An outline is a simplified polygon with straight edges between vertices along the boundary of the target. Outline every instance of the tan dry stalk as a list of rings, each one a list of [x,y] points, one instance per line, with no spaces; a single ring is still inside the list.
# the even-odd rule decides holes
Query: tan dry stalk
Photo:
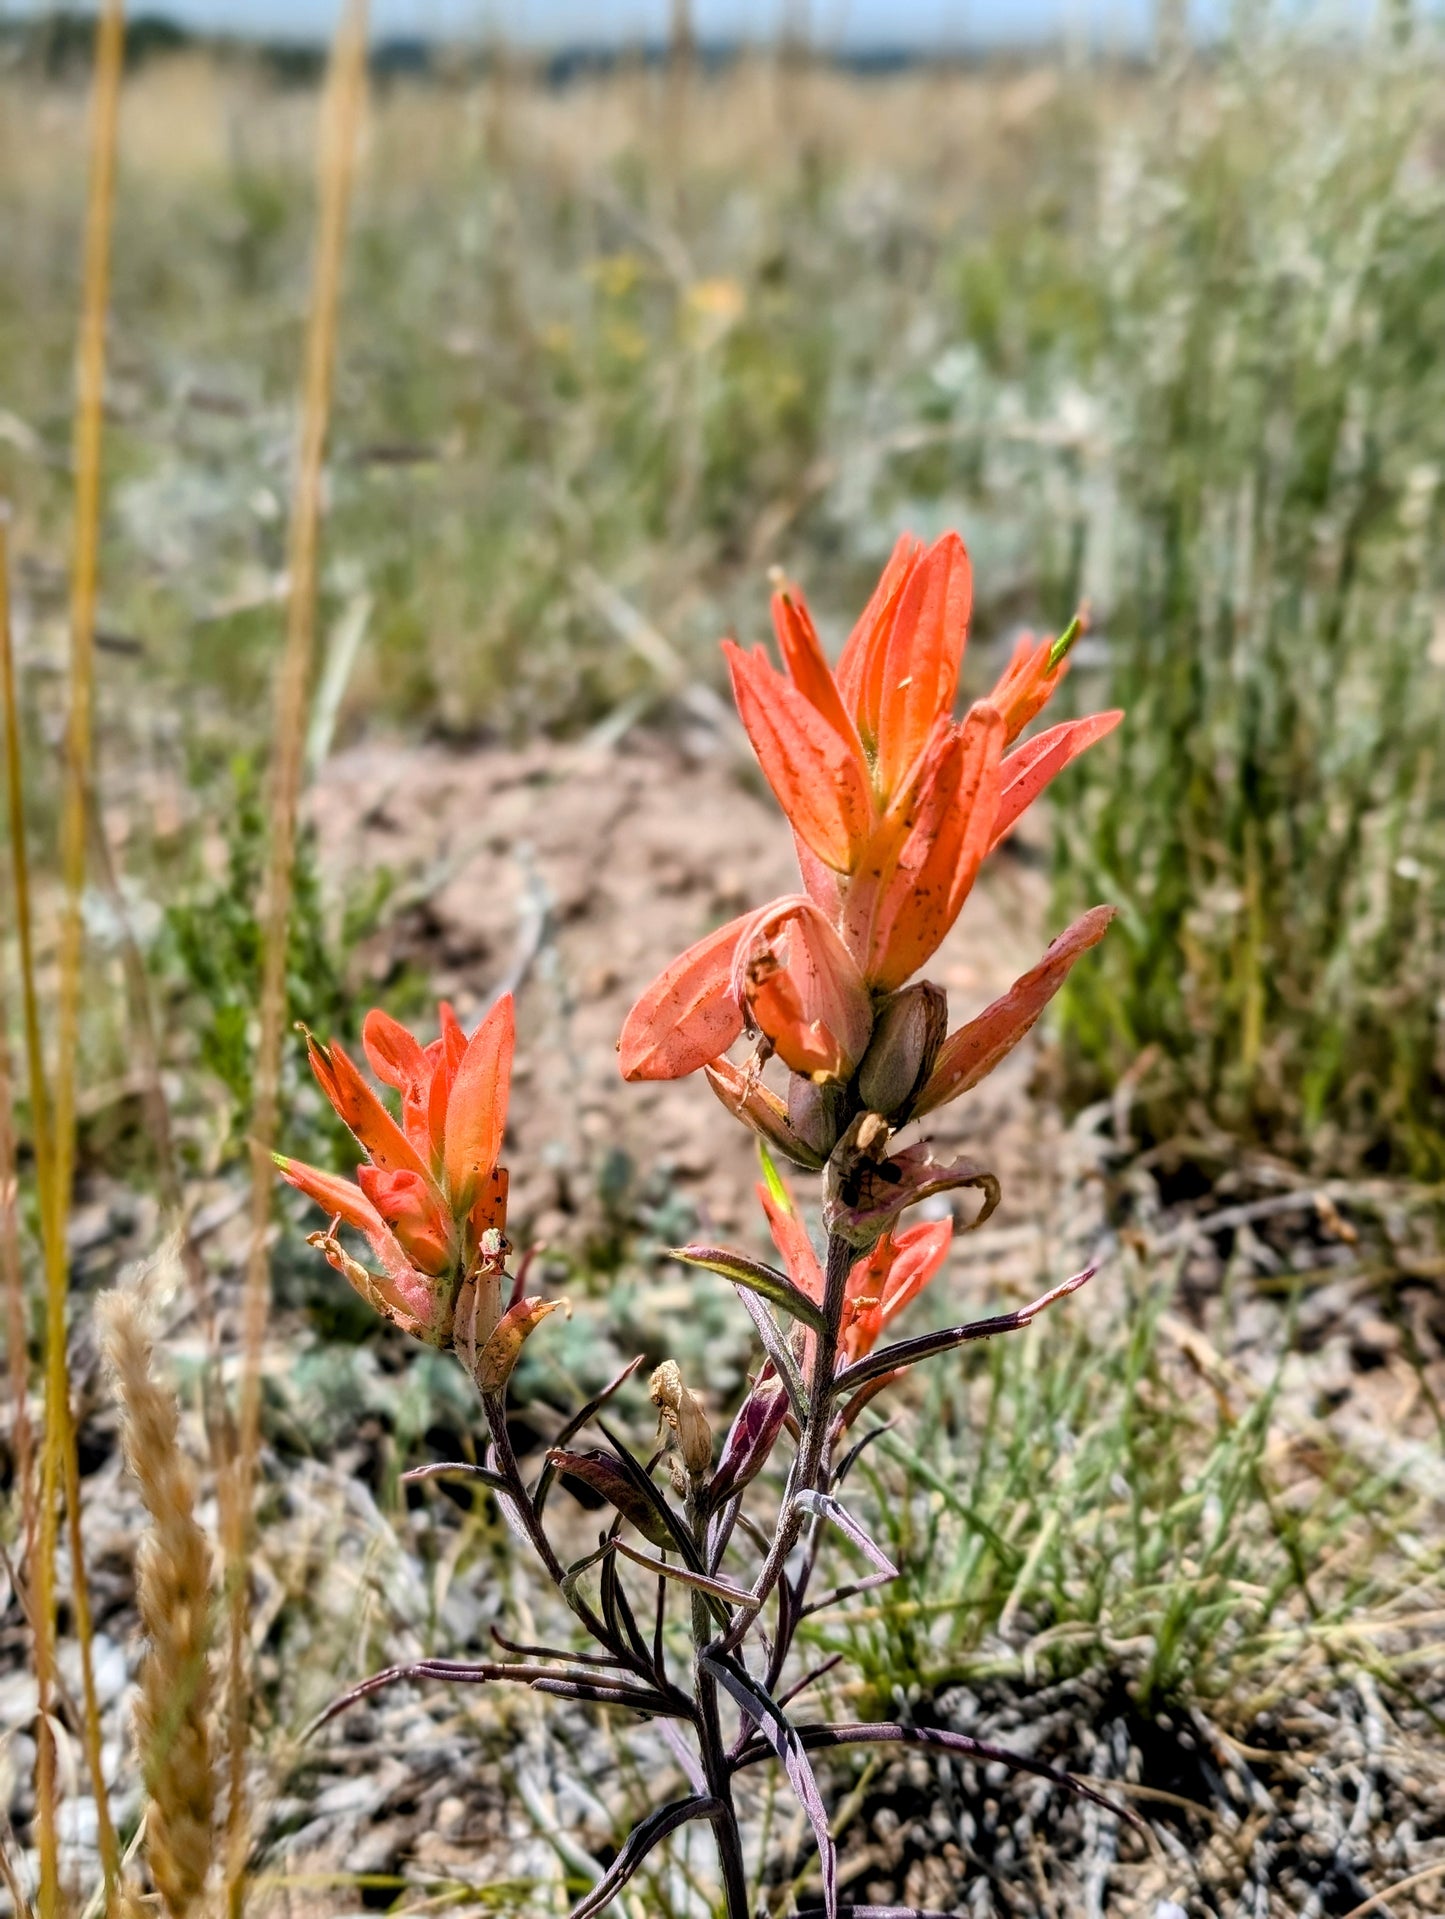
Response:
[[[306,344],[300,437],[289,533],[289,595],[286,639],[276,693],[275,753],[270,775],[268,860],[265,884],[260,1028],[251,1132],[252,1221],[243,1310],[243,1359],[237,1456],[226,1480],[223,1512],[229,1609],[228,1672],[228,1783],[226,1895],[229,1914],[242,1911],[249,1824],[245,1779],[249,1718],[247,1566],[253,1485],[259,1438],[261,1361],[270,1300],[268,1244],[282,1046],[286,1013],[285,968],[297,818],[305,743],[307,695],[314,653],[318,536],[345,237],[366,83],[366,0],[347,0],[336,33],[322,113],[318,156],[319,216]]]
[[[12,879],[35,1153],[42,1203],[42,1226],[47,1222],[51,1177],[47,1097],[36,994],[20,739],[9,610],[7,557],[3,617],[0,621],[0,676],[3,680],[6,769]],[[36,1554],[27,1566],[28,1582],[33,1588],[31,1612],[39,1706],[36,1737],[36,1827],[42,1919],[51,1919],[58,1900],[59,1873],[57,1840],[56,1759],[51,1728],[56,1692],[54,1595],[55,1499],[48,1480],[42,1491],[42,1510]],[[51,1293],[47,1263],[46,1457],[48,1461],[57,1423],[53,1415],[57,1408],[68,1428],[68,1381],[63,1341],[64,1291],[62,1270],[60,1368],[62,1379],[59,1397],[52,1398],[53,1359],[49,1309]]]
[[[46,1384],[39,1550],[35,1577],[37,1637],[48,1641],[45,1665],[37,1647],[37,1669],[53,1669],[58,1511],[63,1478],[72,1564],[72,1599],[82,1678],[84,1742],[97,1812],[98,1842],[108,1895],[118,1883],[120,1860],[103,1771],[100,1715],[91,1654],[91,1619],[83,1553],[78,1467],[71,1424],[66,1337],[67,1256],[65,1238],[74,1154],[74,1078],[79,998],[85,837],[85,788],[90,769],[105,331],[114,191],[116,132],[124,41],[121,0],[107,0],[97,23],[74,448],[76,488],[71,604],[71,666],[61,850],[65,897],[60,944],[58,1042],[54,1092],[54,1126],[44,1158],[41,1202],[46,1278]],[[48,1734],[42,1732],[37,1751],[37,1799],[41,1846],[41,1919],[51,1919],[60,1902],[55,1834],[55,1754]],[[44,1091],[38,1043],[31,1049],[32,1093]]]
[[[174,1392],[158,1383],[152,1371],[152,1341],[139,1304],[132,1294],[112,1292],[97,1307],[106,1356],[118,1386],[125,1458],[139,1485],[151,1524],[137,1549],[137,1600],[147,1645],[140,1672],[135,1722],[143,1776],[150,1799],[145,1822],[145,1851],[152,1878],[173,1918],[182,1919],[203,1896],[215,1849],[215,1787],[209,1727],[212,1681],[209,1660],[213,1598],[210,1547],[195,1517],[195,1474],[179,1443],[179,1407]]]
[[[23,1554],[27,1580],[33,1570],[38,1520],[34,1466],[35,1448],[28,1404],[28,1327],[19,1239],[18,1178],[14,1121],[13,1069],[9,1041],[7,992],[0,991],[0,1279],[3,1283],[9,1368],[14,1404],[12,1442],[21,1503]],[[8,799],[12,818],[18,817],[18,728],[15,722],[13,650],[10,614],[7,518],[0,506],[0,700],[4,701]]]

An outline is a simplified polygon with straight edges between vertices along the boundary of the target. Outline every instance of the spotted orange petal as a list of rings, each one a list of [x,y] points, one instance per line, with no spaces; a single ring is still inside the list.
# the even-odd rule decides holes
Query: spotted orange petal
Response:
[[[325,1047],[308,1035],[308,1050],[313,1072],[334,1109],[378,1167],[390,1171],[412,1171],[427,1177],[427,1169],[416,1150],[338,1041]]]

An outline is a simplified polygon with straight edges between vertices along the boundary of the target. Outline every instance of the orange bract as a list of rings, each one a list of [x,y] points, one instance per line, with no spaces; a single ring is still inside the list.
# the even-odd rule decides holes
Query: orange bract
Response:
[[[960,536],[948,532],[930,548],[904,534],[832,671],[801,593],[785,585],[772,598],[773,621],[784,669],[725,640],[738,711],[766,778],[793,828],[805,896],[787,896],[706,936],[663,971],[632,1008],[619,1043],[621,1071],[629,1079],[675,1078],[719,1061],[747,1024],[796,1072],[818,1079],[846,1080],[867,1048],[863,998],[875,1014],[935,952],[961,911],[984,858],[1055,775],[1120,720],[1117,711],[1066,722],[1016,747],[1014,743],[1063,679],[1077,621],[1059,641],[1023,639],[992,693],[956,721],[953,714],[972,600],[971,564]],[[716,1083],[716,1091],[748,1122],[775,1137],[775,1119],[757,1090]]]
[[[897,1234],[885,1233],[872,1250],[853,1263],[847,1282],[841,1326],[840,1353],[848,1364],[870,1352],[887,1325],[913,1301],[941,1269],[951,1244],[954,1223],[947,1219],[915,1225]],[[804,1225],[788,1203],[780,1201],[762,1184],[757,1191],[765,1211],[774,1243],[794,1284],[817,1304],[823,1301],[824,1281],[820,1265]]]
[[[514,1045],[514,1011],[510,994],[496,1003],[468,1042],[448,1004],[440,1007],[440,1037],[426,1047],[386,1013],[373,1009],[363,1025],[363,1048],[375,1072],[402,1095],[402,1120],[399,1126],[341,1046],[307,1039],[311,1062],[322,1089],[368,1155],[353,1182],[278,1155],[276,1164],[289,1183],[366,1237],[384,1272],[373,1274],[343,1253],[331,1233],[315,1236],[327,1258],[387,1316],[434,1344],[449,1344],[457,1294],[484,1255],[483,1236],[505,1228],[507,1175],[498,1163],[504,1132]]]

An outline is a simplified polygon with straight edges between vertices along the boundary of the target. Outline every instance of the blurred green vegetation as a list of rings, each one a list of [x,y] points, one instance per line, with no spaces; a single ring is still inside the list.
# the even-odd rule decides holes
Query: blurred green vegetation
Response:
[[[1056,861],[1061,908],[1110,897],[1122,921],[1064,1002],[1073,1093],[1090,1099],[1147,1055],[1132,1084],[1146,1140],[1248,1138],[1325,1168],[1445,1173],[1445,671],[1440,553],[1445,243],[1438,42],[1394,30],[1341,51],[1260,24],[1205,70],[923,71],[870,82],[759,61],[686,83],[640,67],[551,89],[502,61],[478,78],[379,87],[348,268],[330,481],[324,618],[338,632],[361,595],[368,630],[339,692],[341,733],[396,726],[512,736],[667,710],[689,678],[717,679],[716,635],[761,632],[767,566],[797,574],[836,639],[898,528],[961,525],[975,554],[979,651],[1089,601],[1095,629],[1079,660],[1080,697],[1120,699],[1131,721],[1066,787]],[[120,647],[103,677],[104,766],[173,764],[221,795],[234,753],[264,747],[311,214],[312,97],[245,65],[182,55],[133,76],[123,137],[109,405],[103,620]],[[80,91],[57,83],[32,96],[12,73],[0,142],[0,490],[17,504],[23,656],[39,682],[62,644],[69,390],[80,202]]]

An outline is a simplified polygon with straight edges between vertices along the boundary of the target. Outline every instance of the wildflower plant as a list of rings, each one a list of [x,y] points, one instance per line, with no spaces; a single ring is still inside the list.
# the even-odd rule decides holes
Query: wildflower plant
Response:
[[[1091,1276],[1077,1273],[1019,1310],[881,1345],[895,1319],[942,1268],[957,1227],[953,1217],[903,1224],[908,1209],[943,1193],[973,1192],[972,1229],[998,1204],[998,1180],[970,1158],[937,1159],[926,1140],[899,1143],[903,1129],[972,1088],[1026,1035],[1077,959],[1104,936],[1112,909],[1088,911],[996,1002],[949,1034],[945,992],[918,974],[955,922],[984,859],[1053,776],[1118,722],[1116,711],[1064,722],[1019,741],[1061,681],[1078,621],[1057,639],[1025,640],[990,695],[953,717],[972,594],[968,554],[954,533],[928,548],[905,536],[832,670],[800,593],[782,586],[772,604],[783,668],[725,641],[739,715],[796,839],[801,888],[728,923],[676,958],[638,998],[619,1039],[620,1070],[629,1081],[703,1074],[724,1106],[763,1140],[761,1202],[781,1264],[773,1266],[720,1246],[687,1245],[676,1257],[731,1280],[758,1333],[763,1356],[719,1449],[700,1400],[669,1360],[651,1376],[661,1445],[636,1451],[606,1421],[605,1405],[642,1363],[637,1359],[567,1422],[538,1472],[525,1476],[507,1432],[507,1386],[524,1341],[557,1304],[507,1278],[506,1173],[500,1164],[514,1040],[511,999],[500,999],[468,1040],[445,1005],[438,1037],[426,1046],[381,1012],[368,1015],[362,1043],[373,1072],[402,1097],[399,1123],[341,1046],[309,1042],[317,1080],[368,1156],[354,1182],[284,1159],[282,1173],[331,1217],[311,1242],[390,1321],[463,1359],[480,1392],[488,1433],[484,1464],[419,1468],[468,1474],[486,1485],[596,1647],[588,1652],[510,1644],[498,1661],[424,1660],[375,1674],[327,1712],[401,1679],[504,1682],[657,1720],[691,1790],[643,1818],[571,1919],[601,1912],[665,1837],[690,1821],[708,1821],[717,1841],[727,1919],[751,1912],[734,1782],[755,1763],[778,1759],[814,1830],[827,1919],[838,1913],[836,1851],[810,1755],[847,1744],[910,1743],[1028,1771],[1095,1798],[1089,1788],[1037,1761],[942,1729],[812,1721],[789,1710],[819,1672],[784,1681],[799,1625],[808,1616],[897,1577],[897,1570],[840,1498],[850,1470],[876,1427],[853,1434],[864,1408],[921,1361],[1020,1327]],[[547,1502],[560,1477],[590,1488],[612,1511],[595,1550],[565,1564],[547,1527]],[[821,1180],[822,1257],[776,1164],[779,1159]],[[815,1594],[831,1533],[864,1560],[868,1573]],[[692,1651],[684,1668],[668,1645],[668,1608],[685,1606]],[[363,1264],[340,1243],[343,1224],[362,1234],[376,1265]],[[760,1477],[777,1452],[787,1455],[780,1491],[764,1491]]]

